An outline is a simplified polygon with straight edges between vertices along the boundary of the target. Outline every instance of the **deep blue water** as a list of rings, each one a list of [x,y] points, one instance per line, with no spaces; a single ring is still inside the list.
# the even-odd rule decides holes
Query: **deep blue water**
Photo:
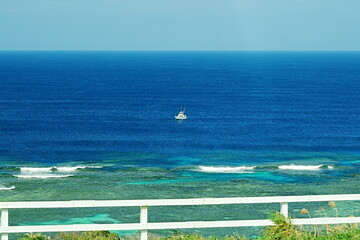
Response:
[[[105,152],[109,151],[168,152],[186,152],[210,150],[329,151],[359,151],[360,147],[360,76],[360,53],[344,52],[0,52],[0,149],[6,154],[20,155],[27,158],[44,156],[57,151],[70,152]],[[183,122],[175,122],[174,115],[184,105],[189,119]]]

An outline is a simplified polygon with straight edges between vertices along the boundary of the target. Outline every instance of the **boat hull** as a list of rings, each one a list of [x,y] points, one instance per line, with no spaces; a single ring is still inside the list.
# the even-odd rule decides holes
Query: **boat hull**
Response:
[[[186,117],[182,117],[184,116],[178,117],[180,116],[175,116],[175,119],[178,120],[184,120],[188,118]]]

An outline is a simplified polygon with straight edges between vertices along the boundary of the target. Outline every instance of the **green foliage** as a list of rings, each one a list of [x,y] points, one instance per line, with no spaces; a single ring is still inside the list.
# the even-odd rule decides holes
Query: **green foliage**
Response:
[[[184,234],[180,232],[174,232],[173,234],[165,238],[161,239],[162,240],[206,240],[206,238],[199,234],[194,233],[190,234]]]
[[[214,236],[207,237],[207,238],[201,235],[196,233],[188,234],[184,234],[178,231],[173,232],[170,236],[169,236],[165,238],[161,238],[160,240],[250,240],[246,238],[241,236],[232,235],[226,236],[222,238],[218,238]]]
[[[249,240],[249,239],[243,236],[231,235],[227,235],[229,236],[225,236],[224,238],[218,239],[221,240]]]
[[[119,236],[114,233],[110,233],[109,231],[92,231],[90,232],[85,232],[81,233],[75,232],[65,233],[63,232],[55,236],[54,240],[120,240]],[[51,238],[47,236],[39,234],[27,234],[17,240],[51,240]]]
[[[275,224],[274,226],[270,226],[266,228],[263,234],[257,240],[360,240],[360,231],[357,226],[353,224],[349,225],[344,224],[340,225],[334,227],[326,226],[326,230],[321,231],[318,226],[313,226],[305,229],[301,225],[302,230],[299,230],[299,228],[291,224],[290,219],[285,218],[283,215],[277,212],[272,215],[271,219]]]
[[[360,231],[358,230],[352,230],[350,231],[337,231],[327,234],[323,234],[312,239],[316,240],[360,240]]]
[[[360,230],[356,224],[344,225],[338,225],[334,227],[326,226],[326,228],[322,230],[315,226],[305,228],[292,225],[290,219],[286,218],[281,214],[277,212],[272,215],[271,218],[275,225],[267,227],[256,240],[360,240]],[[110,233],[109,231],[93,231],[91,232],[84,232],[80,233],[76,232],[65,233],[61,233],[55,236],[52,240],[120,240],[119,236],[114,233]],[[236,235],[231,235],[220,238],[214,236],[206,237],[196,233],[189,234],[185,234],[179,231],[173,231],[171,235],[164,237],[149,234],[149,239],[152,240],[252,240],[250,239]],[[40,234],[28,234],[17,240],[51,240],[51,238]],[[126,237],[125,240],[139,240],[139,235],[131,235],[132,237]]]
[[[293,224],[292,226],[290,219],[286,218],[281,214],[278,211],[271,216],[271,220],[275,223],[275,225],[267,227],[264,232],[262,236],[258,239],[265,240],[295,240],[306,239],[303,232],[299,231]]]
[[[29,233],[31,234],[27,234],[17,240],[50,240],[50,237],[48,237],[44,235],[39,234],[35,234]]]
[[[114,233],[110,233],[109,231],[89,231],[91,232],[76,233],[78,232],[65,233],[61,233],[55,236],[55,240],[120,240],[119,236],[118,235]]]

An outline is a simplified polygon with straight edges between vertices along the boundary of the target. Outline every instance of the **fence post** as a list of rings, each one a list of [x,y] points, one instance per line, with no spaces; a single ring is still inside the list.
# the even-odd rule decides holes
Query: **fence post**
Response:
[[[8,209],[6,208],[2,208],[1,211],[1,228],[4,228],[8,227]],[[6,233],[1,233],[1,240],[8,240],[8,234]]]
[[[280,205],[280,213],[286,218],[288,218],[288,203],[286,202],[281,202]]]
[[[148,223],[148,207],[146,206],[141,206],[140,209],[140,223],[143,225]],[[140,240],[148,240],[148,231],[145,229],[141,229],[140,232]]]

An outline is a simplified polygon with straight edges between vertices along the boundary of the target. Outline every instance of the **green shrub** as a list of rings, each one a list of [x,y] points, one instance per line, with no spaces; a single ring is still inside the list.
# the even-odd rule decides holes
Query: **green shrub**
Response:
[[[199,234],[194,233],[190,234],[184,234],[180,232],[176,232],[165,238],[161,239],[162,240],[206,240],[206,238]]]
[[[59,234],[55,236],[55,240],[120,240],[119,236],[118,235],[114,233],[110,233],[109,231],[92,231],[88,232],[79,233],[75,232],[65,233],[64,232]]]
[[[271,216],[271,220],[275,223],[275,225],[267,227],[262,235],[259,239],[264,240],[304,240],[308,238],[304,235],[308,235],[307,234],[298,230],[295,226],[291,224],[291,222],[289,218],[285,218],[281,213],[277,212]]]
[[[358,229],[346,227],[343,225],[341,226],[344,226],[339,228],[337,227],[332,229],[332,230],[330,233],[321,235],[316,238],[315,240],[360,240],[360,230]]]
[[[28,234],[27,234],[17,240],[50,240],[50,237],[48,237],[44,235],[38,234],[39,233],[35,234],[30,233]]]
[[[277,212],[272,215],[271,219],[275,225],[265,228],[261,235],[255,240],[360,240],[360,231],[357,224],[350,224],[348,225],[344,224],[333,227],[327,225],[321,228],[317,226],[302,227],[294,226],[291,222],[289,218],[285,218],[281,213]],[[91,232],[84,232],[80,233],[76,232],[65,233],[63,232],[55,236],[52,240],[120,240],[120,237],[114,233],[110,233],[109,231],[93,231]],[[173,233],[166,237],[161,237],[157,235],[149,234],[149,239],[152,240],[250,240],[250,239],[236,235],[231,235],[220,238],[212,236],[210,237],[206,237],[196,233],[186,234],[179,231],[173,231]],[[47,236],[39,234],[27,234],[17,240],[51,240],[51,238]],[[140,239],[138,234],[125,237],[125,240],[136,240]]]
[[[206,237],[203,236],[199,234],[195,233],[188,234],[184,234],[178,231],[175,232],[169,236],[164,238],[159,239],[162,240],[248,240],[250,239],[240,236],[234,235],[230,235],[220,238],[214,236]]]

